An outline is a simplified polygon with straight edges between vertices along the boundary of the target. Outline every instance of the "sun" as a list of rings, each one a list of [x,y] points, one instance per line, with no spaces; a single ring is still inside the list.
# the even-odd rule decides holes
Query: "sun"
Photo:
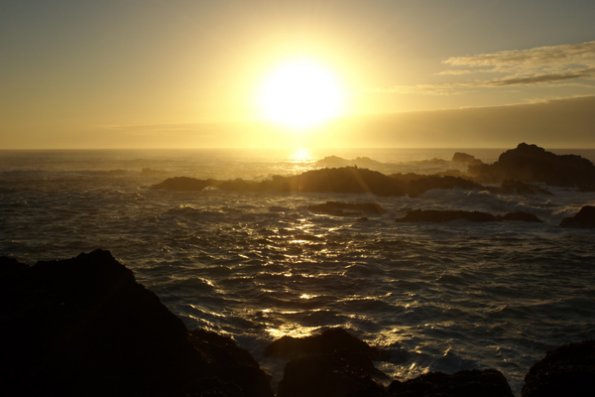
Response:
[[[258,92],[257,101],[261,116],[266,120],[286,127],[293,131],[303,131],[323,124],[342,115],[345,111],[346,99],[346,91],[337,74],[324,64],[308,58],[298,58],[284,61],[276,66],[266,77],[262,83]]]

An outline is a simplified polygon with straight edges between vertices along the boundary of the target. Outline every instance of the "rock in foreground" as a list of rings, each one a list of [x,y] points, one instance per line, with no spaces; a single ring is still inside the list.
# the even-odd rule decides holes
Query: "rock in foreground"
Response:
[[[116,261],[108,251],[97,250],[72,259],[38,263],[31,267],[0,257],[0,319],[0,394],[26,396],[199,396],[206,395],[229,396],[272,396],[267,377],[251,359],[229,339],[213,334],[188,333],[183,323],[164,306],[155,295],[136,282],[132,272]]]
[[[403,382],[394,381],[389,388],[389,392],[390,396],[399,397],[505,397],[514,397],[509,385],[504,376],[499,371],[491,369],[492,370],[475,370],[461,371],[451,375],[444,374],[439,372],[422,375],[414,379]]]
[[[522,390],[522,397],[590,397],[595,396],[595,341],[588,341],[584,342],[566,345],[547,353],[546,357],[533,366],[525,378],[525,384]]]
[[[387,377],[375,368],[372,360],[378,357],[379,352],[341,328],[332,328],[324,331],[320,334],[302,338],[284,337],[271,343],[265,351],[265,355],[291,359],[284,368],[284,375],[279,385],[278,397],[312,397],[385,396],[386,392],[383,387],[376,383],[374,379]]]
[[[595,207],[591,206],[583,206],[579,212],[572,217],[567,218],[563,219],[560,225],[561,227],[572,228],[595,228]]]

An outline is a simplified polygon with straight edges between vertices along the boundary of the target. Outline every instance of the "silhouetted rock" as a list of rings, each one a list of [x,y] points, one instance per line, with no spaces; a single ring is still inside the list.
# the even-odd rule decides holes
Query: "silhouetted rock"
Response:
[[[455,152],[452,157],[451,161],[457,163],[462,163],[466,165],[475,165],[482,164],[482,161],[473,156],[466,153],[459,152]]]
[[[273,396],[268,388],[254,385],[266,384],[266,377],[253,362],[239,357],[238,348],[221,342],[216,349],[194,348],[205,345],[199,341],[211,340],[202,334],[189,335],[183,323],[164,306],[155,295],[136,282],[132,272],[119,263],[107,251],[97,250],[68,260],[40,262],[31,267],[0,259],[0,266],[9,265],[10,271],[4,271],[0,281],[0,394],[26,396],[184,396],[188,395],[247,396]],[[230,375],[221,370],[222,366],[236,371]],[[244,381],[246,370],[252,379]]]
[[[545,358],[533,365],[526,377],[522,392],[522,397],[590,397],[595,396],[595,341],[587,341],[580,343],[565,345],[547,353]]]
[[[358,157],[352,160],[343,158],[336,156],[328,156],[318,161],[314,164],[318,168],[329,168],[352,167],[358,167],[372,169],[376,169],[383,168],[387,166],[387,164],[374,160],[368,157]]]
[[[315,213],[339,216],[355,216],[360,217],[364,215],[379,215],[386,212],[381,206],[376,203],[348,203],[331,201],[327,201],[326,203],[307,206],[309,210]]]
[[[205,180],[183,177],[170,178],[152,187],[156,189],[177,190],[185,191],[192,190],[202,190],[207,187],[213,187],[224,191],[262,193],[365,193],[383,196],[418,195],[432,189],[478,189],[483,187],[476,183],[459,177],[447,176],[405,174],[396,174],[389,176],[365,168],[349,167],[339,168],[323,169],[309,171],[293,176],[274,176],[269,179],[261,181],[250,181],[239,179],[221,181],[217,180]]]
[[[577,187],[588,190],[595,187],[595,166],[589,160],[577,155],[557,155],[535,145],[521,143],[514,149],[506,151],[500,155],[498,161],[490,165],[482,164],[474,165],[468,170],[481,180],[493,181],[514,180],[525,182],[541,182],[555,186],[562,186]]]
[[[384,374],[374,367],[372,360],[379,358],[380,352],[342,329],[338,328],[330,328],[319,334],[302,338],[295,338],[287,336],[273,342],[266,348],[264,355],[289,359],[293,360],[286,365],[283,378],[279,385],[278,397],[319,396],[384,396],[384,389],[374,382],[374,378],[387,378]]]
[[[396,397],[506,397],[514,397],[508,383],[504,376],[497,370],[489,369],[487,370],[473,370],[461,371],[451,375],[444,374],[439,372],[426,374],[404,382],[394,381],[389,388],[389,395]]]
[[[300,338],[285,336],[269,344],[265,350],[265,356],[288,358],[295,358],[312,355],[329,354],[339,352],[356,353],[367,357],[371,360],[377,358],[379,354],[378,351],[341,328],[329,328],[318,334]]]
[[[458,220],[463,220],[473,222],[485,222],[508,221],[541,222],[535,215],[522,212],[515,212],[502,215],[495,215],[483,212],[477,211],[440,210],[414,210],[407,213],[404,217],[397,219],[397,222],[448,222]]]
[[[595,207],[591,206],[583,206],[579,212],[572,217],[567,218],[563,219],[560,225],[561,227],[572,228],[595,228]]]
[[[344,352],[338,353],[315,355],[294,359],[285,366],[283,378],[279,384],[277,397],[386,397],[386,391],[381,386],[374,382],[373,377],[375,370],[370,360],[362,354]]]
[[[185,191],[193,191],[197,190],[199,191],[212,184],[212,180],[203,180],[194,178],[186,177],[174,177],[166,179],[162,182],[152,186],[153,188],[158,189],[172,190]]]

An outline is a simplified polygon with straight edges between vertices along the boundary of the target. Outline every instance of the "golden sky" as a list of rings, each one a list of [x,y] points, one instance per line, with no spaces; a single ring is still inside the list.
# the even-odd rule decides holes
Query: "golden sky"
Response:
[[[595,1],[478,1],[227,1],[46,1],[1,1],[0,7],[0,148],[78,148],[255,147],[303,144],[323,146],[410,147],[506,147],[524,140],[556,147],[595,147],[595,23]],[[262,86],[286,59],[312,59],[335,76],[346,98],[340,118],[298,134],[261,119],[258,96]],[[324,92],[305,93],[305,101],[314,110],[323,106]]]

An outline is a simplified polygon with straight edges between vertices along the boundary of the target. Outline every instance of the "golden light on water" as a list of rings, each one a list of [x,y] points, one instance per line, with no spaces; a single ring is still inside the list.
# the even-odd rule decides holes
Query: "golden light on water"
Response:
[[[293,132],[299,132],[319,126],[344,114],[346,110],[347,92],[337,73],[321,62],[307,58],[296,58],[287,60],[279,64],[264,78],[257,93],[257,104],[262,116],[265,120],[282,126]]]

